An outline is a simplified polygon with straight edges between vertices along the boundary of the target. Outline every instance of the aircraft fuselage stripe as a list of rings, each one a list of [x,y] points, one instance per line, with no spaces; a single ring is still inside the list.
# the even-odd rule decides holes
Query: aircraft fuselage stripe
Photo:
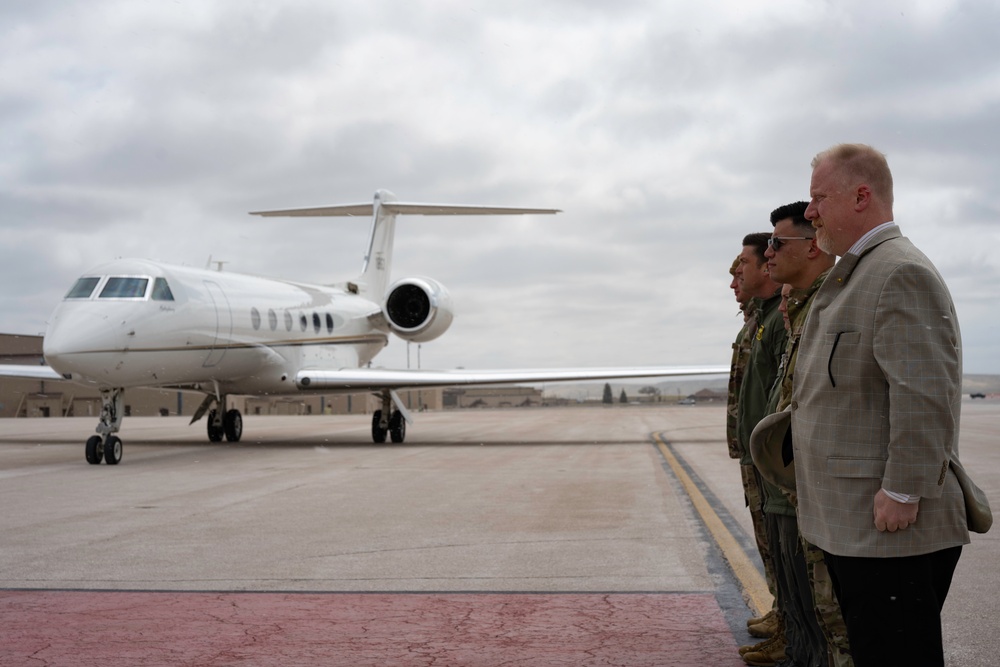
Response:
[[[375,335],[304,341],[281,341],[236,343],[207,345],[174,346],[164,347],[131,347],[127,348],[83,350],[74,354],[105,354],[150,353],[191,352],[217,350],[239,350],[263,348],[273,349],[278,348],[295,348],[334,345],[334,346],[360,344],[385,343],[389,337],[382,335]]]

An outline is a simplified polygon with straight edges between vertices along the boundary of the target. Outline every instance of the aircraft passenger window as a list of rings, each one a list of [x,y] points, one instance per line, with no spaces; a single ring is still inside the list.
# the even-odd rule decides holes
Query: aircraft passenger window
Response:
[[[326,324],[328,332],[332,333],[334,326],[333,318],[331,314],[327,313],[326,316]]]
[[[273,309],[269,309],[268,314],[269,327],[273,331],[275,331],[277,327],[277,315]]]
[[[259,330],[261,323],[261,318],[260,313],[256,307],[251,308],[251,319],[252,325],[254,330]]]
[[[135,299],[144,297],[149,280],[148,278],[128,277],[110,277],[101,292],[98,298],[130,298]]]
[[[293,322],[291,314],[287,311],[285,311],[284,316],[285,326],[286,330],[290,332],[292,330],[292,326]]]
[[[304,314],[300,314],[300,325],[301,331],[305,332],[307,328],[308,324],[307,318]]]
[[[155,278],[151,296],[152,300],[159,301],[173,301],[174,297],[165,278],[158,277]]]
[[[90,297],[98,283],[100,279],[99,277],[84,277],[79,279],[65,296],[66,299],[74,298],[85,299]]]
[[[319,333],[321,325],[320,322],[320,318],[317,313],[313,313],[312,316],[314,331],[317,333]]]

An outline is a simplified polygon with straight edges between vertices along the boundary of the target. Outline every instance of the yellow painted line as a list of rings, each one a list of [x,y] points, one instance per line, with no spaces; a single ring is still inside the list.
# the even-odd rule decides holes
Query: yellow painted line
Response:
[[[752,607],[755,615],[762,615],[772,608],[773,598],[768,589],[765,580],[736,539],[727,528],[662,438],[658,432],[654,437],[658,448],[665,458],[687,493],[706,526],[728,562],[742,588],[744,597]]]

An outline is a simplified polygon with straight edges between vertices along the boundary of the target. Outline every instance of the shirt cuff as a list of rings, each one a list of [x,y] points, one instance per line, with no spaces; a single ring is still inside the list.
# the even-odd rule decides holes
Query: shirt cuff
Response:
[[[912,495],[893,492],[886,489],[882,489],[885,494],[891,499],[897,502],[905,504],[917,504],[921,497],[917,495]]]

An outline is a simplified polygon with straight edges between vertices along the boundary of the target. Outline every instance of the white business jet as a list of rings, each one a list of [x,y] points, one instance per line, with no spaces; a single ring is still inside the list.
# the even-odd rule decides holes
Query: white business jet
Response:
[[[47,366],[0,365],[0,375],[70,381],[99,388],[103,404],[96,433],[85,442],[87,462],[117,464],[122,459],[122,443],[117,434],[123,422],[124,390],[137,386],[196,391],[205,395],[190,423],[206,415],[209,440],[238,442],[242,435],[242,414],[236,409],[225,410],[227,395],[264,395],[375,392],[382,400],[372,419],[373,442],[403,442],[411,417],[396,393],[397,389],[512,383],[529,383],[729,373],[729,367],[668,367],[468,371],[396,370],[370,368],[370,361],[387,345],[390,332],[412,343],[431,341],[445,332],[453,318],[452,300],[444,287],[430,277],[409,277],[389,284],[396,216],[401,214],[458,215],[555,214],[556,209],[399,203],[389,191],[379,190],[371,203],[300,209],[254,212],[262,216],[372,216],[372,227],[360,277],[339,285],[317,285],[134,259],[117,260],[94,268],[78,279],[51,316],[42,346]]]

